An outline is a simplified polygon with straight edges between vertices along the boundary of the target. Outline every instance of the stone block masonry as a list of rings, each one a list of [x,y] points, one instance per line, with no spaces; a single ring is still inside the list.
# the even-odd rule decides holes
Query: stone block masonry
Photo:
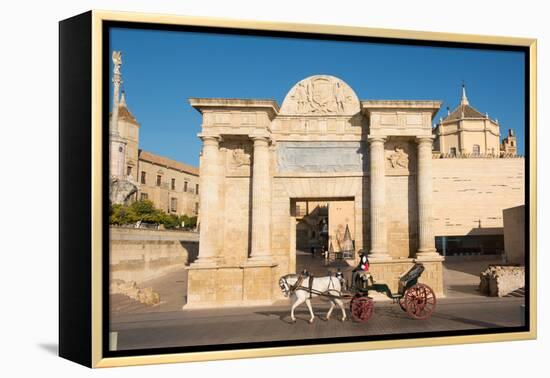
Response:
[[[138,283],[160,277],[170,272],[186,265],[198,255],[198,235],[192,232],[151,230],[116,227],[110,227],[110,234],[111,241],[109,254],[110,274],[110,280],[134,281]]]

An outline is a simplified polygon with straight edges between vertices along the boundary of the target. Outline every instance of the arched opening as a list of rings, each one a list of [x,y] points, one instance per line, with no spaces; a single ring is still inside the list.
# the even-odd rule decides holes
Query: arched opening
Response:
[[[305,270],[315,275],[323,275],[329,270],[348,266],[347,260],[353,265],[355,246],[355,202],[353,198],[321,198],[291,199],[291,204],[295,218],[295,239],[296,273]]]

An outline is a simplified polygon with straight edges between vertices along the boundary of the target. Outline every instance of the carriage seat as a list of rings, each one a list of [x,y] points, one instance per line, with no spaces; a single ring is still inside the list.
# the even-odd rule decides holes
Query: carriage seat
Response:
[[[417,283],[416,282],[421,275],[425,269],[424,265],[418,262],[414,264],[412,268],[399,279],[399,292],[402,292],[404,288],[405,288],[411,284]]]

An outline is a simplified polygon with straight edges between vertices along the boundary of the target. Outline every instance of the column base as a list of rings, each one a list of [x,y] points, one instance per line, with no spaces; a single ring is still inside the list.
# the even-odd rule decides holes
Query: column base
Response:
[[[244,267],[256,267],[261,266],[268,267],[266,266],[272,267],[277,265],[276,263],[271,256],[255,256],[247,259],[242,265]]]
[[[199,257],[195,262],[191,263],[187,269],[204,269],[215,268],[219,267],[220,263],[220,259],[216,257],[202,258]]]
[[[444,257],[439,254],[436,249],[433,249],[429,250],[419,250],[416,254],[415,260],[419,260],[440,261],[444,261]]]
[[[392,257],[386,252],[388,251],[377,251],[371,250],[368,255],[369,262],[370,261],[376,261],[380,262],[384,261],[388,261],[392,260]]]

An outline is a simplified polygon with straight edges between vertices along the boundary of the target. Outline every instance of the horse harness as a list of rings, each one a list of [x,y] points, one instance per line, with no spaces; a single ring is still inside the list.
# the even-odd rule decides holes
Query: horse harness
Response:
[[[300,289],[304,290],[306,288],[302,286],[301,286],[303,282],[305,277],[308,277],[308,285],[307,289],[309,293],[309,297],[311,300],[312,296],[314,290],[316,295],[323,295],[324,293],[318,291],[313,289],[314,275],[310,274],[306,275],[302,274],[300,274],[297,281],[296,281],[294,285],[290,286],[289,291],[290,294],[294,293],[295,291]],[[329,287],[328,285],[327,292],[331,291],[330,290],[331,286],[335,289],[332,279],[329,282]]]

